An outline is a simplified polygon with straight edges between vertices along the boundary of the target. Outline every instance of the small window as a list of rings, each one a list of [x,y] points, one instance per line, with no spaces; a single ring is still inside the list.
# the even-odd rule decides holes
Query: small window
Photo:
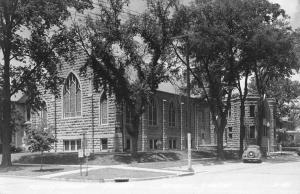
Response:
[[[205,138],[205,134],[203,132],[201,136],[204,141]]]
[[[149,141],[149,147],[150,149],[154,149],[153,142],[153,140],[151,138]]]
[[[76,146],[76,142],[77,141],[73,140],[71,142],[71,151],[75,151]]]
[[[156,144],[158,144],[158,140],[156,139],[150,139],[149,142],[149,148],[152,149],[158,149],[158,145]]]
[[[81,149],[81,140],[79,140],[81,139],[77,140],[76,146],[77,144],[77,150]]]
[[[228,135],[229,139],[232,139],[233,137],[233,131],[232,127],[228,127]]]
[[[79,140],[66,140],[62,141],[64,142],[64,151],[79,151],[77,150],[81,149],[81,139],[77,139]]]
[[[124,149],[129,150],[131,149],[131,143],[130,139],[126,139],[126,148]]]
[[[65,151],[69,151],[70,150],[69,147],[69,141],[66,141],[65,139],[64,144],[64,149]]]
[[[173,139],[173,149],[176,149],[177,148],[176,143],[176,139]]]
[[[100,102],[100,124],[103,125],[108,124],[108,102],[106,93],[104,93],[101,95]]]
[[[176,149],[176,139],[174,138],[170,138],[169,141],[169,149]]]
[[[266,137],[268,136],[268,127],[264,126],[263,129],[263,136]]]
[[[158,143],[157,145],[158,140],[156,138],[154,141],[154,149],[158,149]]]
[[[254,105],[250,105],[250,117],[255,117],[255,106]]]
[[[172,143],[173,143],[171,138],[170,140],[169,138],[169,149],[172,149]]]
[[[107,150],[108,148],[108,139],[106,138],[101,138],[101,150]]]
[[[148,115],[149,125],[157,125],[157,109],[156,104],[154,100],[151,100],[151,101],[148,107]]]
[[[232,118],[231,117],[231,106],[228,110],[228,119]]]
[[[169,106],[169,126],[174,127],[175,125],[175,109],[174,104],[172,101]]]
[[[250,126],[249,138],[254,139],[255,137],[255,126]]]

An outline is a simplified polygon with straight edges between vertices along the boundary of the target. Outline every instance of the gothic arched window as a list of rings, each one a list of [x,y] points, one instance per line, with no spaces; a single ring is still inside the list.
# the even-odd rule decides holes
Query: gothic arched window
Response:
[[[81,115],[81,88],[78,80],[74,74],[72,73],[70,73],[66,80],[63,91],[63,113],[65,118],[70,117],[82,116]]]

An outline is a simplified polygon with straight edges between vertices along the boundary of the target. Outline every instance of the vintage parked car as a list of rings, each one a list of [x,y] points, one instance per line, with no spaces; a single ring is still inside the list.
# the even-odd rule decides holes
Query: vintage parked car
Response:
[[[244,151],[242,157],[243,162],[262,162],[262,154],[260,150],[260,146],[256,145],[248,145]]]

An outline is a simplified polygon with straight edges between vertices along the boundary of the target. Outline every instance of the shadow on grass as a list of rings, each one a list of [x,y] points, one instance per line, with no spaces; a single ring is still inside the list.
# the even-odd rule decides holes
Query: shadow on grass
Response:
[[[275,156],[269,157],[264,160],[265,163],[281,163],[296,162],[300,162],[300,156],[288,155],[279,155]]]
[[[136,157],[132,157],[130,153],[95,153],[89,157],[89,164],[105,165],[122,164],[138,163],[161,162],[167,162],[185,160],[187,157],[187,151],[179,151],[173,150],[175,151],[161,151],[143,152],[139,152]],[[78,152],[72,153],[44,153],[44,164],[53,164],[72,165],[76,165],[80,164],[80,160],[78,158]],[[28,153],[22,155],[18,158],[13,161],[14,163],[29,164],[40,164],[41,159],[41,155],[37,154]],[[192,158],[195,159],[210,158],[215,157],[215,153],[211,152],[199,151],[192,151]]]
[[[45,153],[44,156],[44,164],[69,164],[73,165],[75,164],[79,164],[78,156],[77,152],[75,153]],[[34,154],[30,154],[29,152],[29,154],[21,156],[21,157],[13,161],[16,163],[29,164],[40,164],[41,160],[41,155]]]
[[[229,159],[231,160],[226,159],[222,160],[218,159],[209,159],[211,160],[197,161],[193,163],[198,164],[202,164],[204,166],[220,165],[231,163],[241,163],[241,160],[239,159]]]
[[[155,162],[170,161],[177,161],[181,159],[181,158],[179,155],[179,154],[172,152],[140,152],[142,153],[138,153],[136,157],[132,157],[131,154],[115,154],[113,157],[114,160],[121,163],[125,163],[128,164],[136,162],[141,163]]]
[[[22,171],[24,168],[21,166],[12,166],[8,167],[0,167],[0,173],[8,172],[13,171]]]
[[[62,171],[65,169],[63,168],[54,168],[50,169],[46,169],[32,170],[32,172],[53,172]]]

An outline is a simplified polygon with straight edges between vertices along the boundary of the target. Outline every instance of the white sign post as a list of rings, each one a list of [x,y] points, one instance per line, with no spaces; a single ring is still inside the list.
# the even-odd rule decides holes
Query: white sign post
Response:
[[[188,170],[190,171],[194,171],[192,167],[191,158],[191,133],[189,133],[187,134],[188,148]]]
[[[88,149],[85,150],[86,164],[86,176],[88,176],[88,158],[90,155],[90,150]]]
[[[81,149],[79,150],[78,151],[78,158],[83,158],[84,157],[83,154],[83,150]]]
[[[82,160],[84,156],[83,151],[81,148],[79,151],[78,149],[78,157],[80,161],[80,176],[82,176]]]

